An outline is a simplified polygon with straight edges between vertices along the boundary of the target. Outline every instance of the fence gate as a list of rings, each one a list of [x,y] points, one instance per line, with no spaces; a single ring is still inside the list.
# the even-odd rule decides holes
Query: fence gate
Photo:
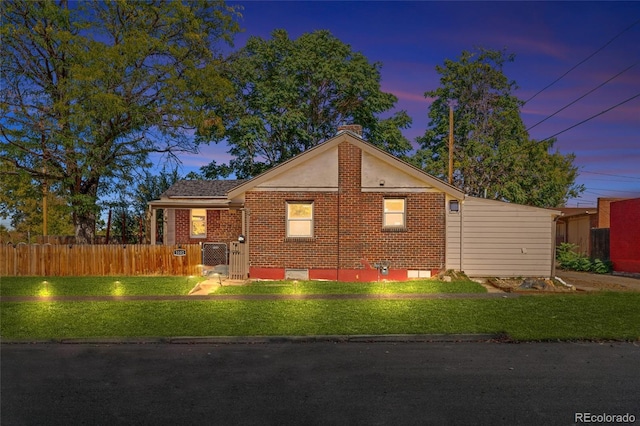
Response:
[[[230,252],[229,275],[229,279],[244,280],[248,278],[248,252],[246,244],[235,241],[231,243]]]
[[[228,264],[227,257],[227,245],[223,243],[203,243],[202,250],[202,264],[206,266],[226,265]]]

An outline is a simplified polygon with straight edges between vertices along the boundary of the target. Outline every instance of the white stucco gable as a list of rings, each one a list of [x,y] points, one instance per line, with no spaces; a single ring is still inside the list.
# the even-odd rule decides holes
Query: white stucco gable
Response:
[[[320,152],[317,155],[308,157],[300,157],[305,160],[291,165],[292,166],[272,175],[267,175],[267,179],[263,180],[256,185],[252,190],[283,191],[337,191],[338,187],[338,149],[337,146],[331,149]]]

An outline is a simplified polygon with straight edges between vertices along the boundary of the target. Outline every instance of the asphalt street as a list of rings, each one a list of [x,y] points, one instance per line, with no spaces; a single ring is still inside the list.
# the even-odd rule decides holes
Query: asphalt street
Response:
[[[1,421],[2,425],[229,425],[484,425],[563,425],[576,424],[576,412],[597,415],[632,415],[640,425],[640,346],[636,343],[499,343],[495,342],[385,343],[353,343],[315,342],[311,343],[224,344],[4,344],[0,346],[1,365]]]

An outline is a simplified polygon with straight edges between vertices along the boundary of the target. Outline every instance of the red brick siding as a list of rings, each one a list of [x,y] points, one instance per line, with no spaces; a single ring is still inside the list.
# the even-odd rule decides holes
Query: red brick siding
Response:
[[[249,235],[250,259],[251,265],[257,267],[302,268],[335,268],[337,259],[337,198],[334,194],[322,192],[284,192],[250,191],[245,194],[245,207],[249,208],[250,216]],[[286,239],[286,201],[307,201],[314,200],[314,237],[310,239]]]
[[[250,260],[252,268],[286,268],[359,270],[372,268],[374,263],[384,260],[389,261],[391,269],[424,269],[439,270],[444,266],[445,246],[445,199],[443,193],[363,193],[360,188],[361,170],[361,150],[348,143],[339,145],[339,192],[296,192],[250,191],[246,194],[245,205],[250,211]],[[309,240],[292,240],[286,238],[286,201],[301,201],[314,200],[314,238]],[[405,231],[387,230],[382,228],[383,210],[383,199],[390,197],[406,198],[407,225]]]
[[[227,244],[231,241],[236,241],[242,230],[241,212],[236,210],[207,210],[206,229],[206,238],[192,238],[190,234],[190,209],[177,209],[175,213],[176,244],[186,244],[204,242],[222,242]]]

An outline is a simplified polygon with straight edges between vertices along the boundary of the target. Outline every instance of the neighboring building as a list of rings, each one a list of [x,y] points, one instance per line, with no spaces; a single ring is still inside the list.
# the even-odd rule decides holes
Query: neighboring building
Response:
[[[556,245],[558,246],[562,243],[570,243],[575,245],[579,253],[591,258],[610,259],[609,239],[610,217],[610,204],[627,199],[625,198],[598,198],[597,207],[559,208],[557,209],[563,213],[557,220],[556,229]]]
[[[628,198],[598,198],[597,203],[597,223],[595,228],[610,228],[610,207],[611,203],[624,200]]]
[[[610,203],[610,258],[613,263],[613,268],[615,272],[634,273],[640,273],[640,198],[634,198]]]
[[[587,256],[591,256],[591,228],[598,228],[598,210],[595,206],[585,208],[557,208],[563,215],[558,218],[556,224],[557,228],[556,235],[556,245],[563,243],[568,243],[576,245],[578,252]]]
[[[561,212],[465,196],[456,188],[396,158],[361,139],[357,126],[346,126],[333,138],[250,180],[230,183],[178,183],[150,205],[152,212],[162,207],[166,223],[165,243],[186,243],[196,241],[232,242],[241,235],[248,250],[250,278],[302,278],[347,281],[373,281],[383,278],[398,280],[431,276],[447,269],[462,270],[470,276],[552,276],[554,267],[555,219]]]

